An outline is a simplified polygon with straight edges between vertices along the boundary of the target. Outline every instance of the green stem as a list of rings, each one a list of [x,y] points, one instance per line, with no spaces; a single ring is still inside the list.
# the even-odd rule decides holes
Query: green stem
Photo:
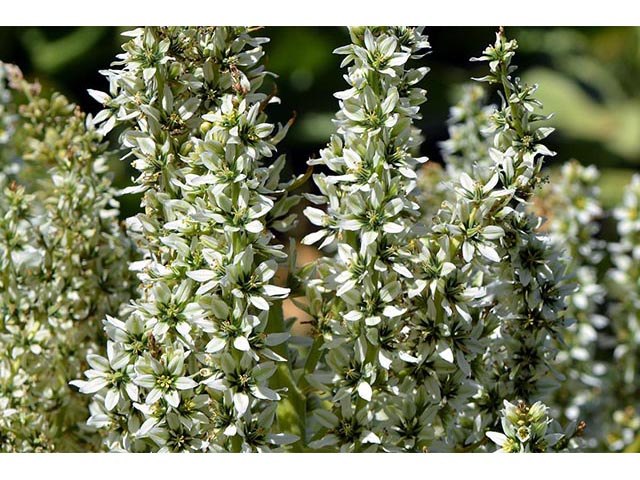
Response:
[[[516,105],[509,100],[511,94],[511,90],[507,83],[507,73],[504,65],[502,62],[501,67],[501,81],[505,96],[505,100],[509,106],[513,122],[512,128],[516,128],[515,129],[517,133],[520,138],[524,138],[524,132],[519,119],[517,112]]]
[[[294,379],[288,356],[287,342],[272,348],[276,353],[285,358],[287,362],[280,362],[271,380],[272,386],[277,389],[286,387],[287,393],[278,403],[277,411],[278,423],[282,432],[294,434],[300,438],[290,447],[292,452],[299,452],[304,449],[306,420],[306,400],[300,391]],[[265,333],[278,333],[285,332],[282,306],[282,302],[278,301],[273,304],[269,312],[269,318]]]
[[[304,368],[304,372],[300,379],[298,387],[299,391],[306,395],[310,386],[307,380],[307,375],[312,374],[315,372],[317,365],[323,353],[322,348],[324,344],[324,338],[321,334],[315,337],[315,338],[307,356]]]
[[[373,345],[367,342],[367,351],[366,356],[364,361],[364,365],[371,364],[375,366],[379,350],[379,345]],[[357,419],[358,414],[362,409],[366,408],[368,401],[362,398],[363,397],[358,397],[355,410],[354,415]],[[354,451],[359,453],[361,446],[361,442],[358,440],[355,441]],[[373,388],[373,385],[370,386]]]
[[[455,452],[458,453],[472,453],[476,451],[479,447],[484,445],[487,443],[487,439],[488,438],[484,437],[482,439],[474,443],[467,445],[463,445],[455,447]]]

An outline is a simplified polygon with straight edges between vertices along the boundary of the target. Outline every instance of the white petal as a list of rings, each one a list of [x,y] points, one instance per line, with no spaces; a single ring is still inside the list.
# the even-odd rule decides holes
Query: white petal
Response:
[[[392,305],[388,305],[384,308],[383,313],[386,317],[391,318],[399,316],[405,313],[406,312],[406,308],[402,308],[402,309]]]
[[[237,350],[242,351],[247,351],[251,350],[251,348],[249,342],[246,337],[242,336],[241,337],[237,337],[234,341],[234,346]]]
[[[175,382],[175,387],[179,390],[184,390],[191,389],[195,388],[198,384],[193,379],[186,377],[179,377]]]
[[[156,418],[152,417],[146,420],[136,432],[135,435],[137,437],[142,437],[147,435],[150,430],[154,427],[155,427],[158,421]]]
[[[245,225],[245,229],[249,232],[254,233],[259,233],[263,231],[264,227],[264,225],[258,220],[254,220]]]
[[[360,397],[363,399],[367,401],[371,401],[372,395],[372,389],[368,382],[361,382],[358,386],[357,390]]]
[[[91,89],[88,89],[87,91],[91,97],[92,97],[98,102],[102,104],[106,104],[111,98],[109,95],[103,92]]]
[[[104,377],[97,377],[85,383],[81,389],[81,393],[94,393],[98,391],[107,386],[108,382]]]
[[[328,224],[328,215],[323,211],[317,208],[313,207],[307,207],[303,210],[305,215],[312,224],[323,227]]]
[[[239,415],[243,415],[246,411],[249,405],[249,398],[246,394],[242,393],[236,393],[233,397],[234,406]]]
[[[301,243],[305,245],[311,245],[315,243],[326,236],[328,231],[323,229],[315,232],[313,232],[307,235],[302,239]]]
[[[196,296],[201,295],[203,295],[211,290],[216,286],[217,286],[219,282],[214,280],[214,281],[209,282],[205,283],[198,288],[195,294]]]
[[[413,278],[413,275],[407,267],[403,265],[399,264],[393,264],[392,269],[398,273],[406,278]]]
[[[378,360],[380,364],[383,369],[388,370],[392,363],[392,358],[388,357],[386,353],[381,350],[378,354]]]
[[[107,359],[101,356],[93,354],[89,354],[87,357],[87,361],[91,368],[105,372],[112,370]]]
[[[266,295],[272,298],[284,298],[290,293],[290,289],[273,285],[264,285],[263,290]]]
[[[133,380],[135,384],[147,388],[153,388],[155,385],[155,380],[153,376],[151,375],[146,374],[144,375],[140,375]]]
[[[506,442],[507,438],[504,434],[496,432],[486,432],[486,436],[499,446],[501,446]]]
[[[199,282],[205,282],[211,280],[215,277],[215,272],[211,270],[201,269],[202,270],[197,270],[186,272],[187,276],[192,279]]]
[[[280,400],[279,394],[273,390],[263,385],[257,385],[252,390],[253,395],[257,398],[262,399],[276,401]]]
[[[105,396],[105,408],[109,411],[113,410],[118,403],[120,398],[120,392],[116,389],[109,389]]]
[[[491,261],[495,262],[499,262],[501,259],[499,255],[495,249],[485,244],[479,243],[477,247],[480,253],[486,258]]]
[[[370,432],[362,439],[362,443],[378,444],[382,443],[379,437],[374,433]]]
[[[360,248],[361,253],[371,244],[377,239],[378,235],[378,233],[374,231],[367,231],[362,234],[361,241],[361,250]]]
[[[212,378],[207,379],[202,382],[204,384],[208,387],[218,391],[223,391],[227,389],[227,388],[223,379],[211,377]]]
[[[372,317],[367,317],[365,320],[365,324],[369,326],[374,326],[380,324],[380,323],[382,320],[383,319],[379,316],[370,316]]]
[[[398,355],[400,359],[408,363],[418,364],[419,360],[419,359],[405,352],[401,351]]]
[[[145,403],[150,405],[156,403],[162,396],[162,392],[159,388],[154,388],[149,393],[146,398]]]
[[[343,318],[348,321],[356,321],[362,318],[363,314],[361,312],[354,310],[353,310],[343,315]]]
[[[127,393],[127,394],[132,401],[137,402],[139,397],[139,391],[138,386],[133,383],[128,383],[125,385],[125,389]]]
[[[177,390],[171,390],[171,391],[164,394],[164,397],[168,404],[173,407],[176,408],[179,406],[180,402],[180,396]]]
[[[249,301],[257,308],[264,311],[268,311],[269,309],[269,305],[267,301],[262,297],[258,296],[249,296]]]
[[[450,348],[446,348],[446,349],[438,353],[441,358],[449,363],[453,363],[454,359],[452,350]]]
[[[343,151],[343,158],[346,164],[349,169],[357,169],[361,162],[361,157],[354,151],[350,149],[346,148]]]
[[[218,337],[215,337],[210,340],[210,342],[206,345],[206,349],[205,349],[207,353],[214,353],[218,352],[223,349],[226,345],[226,341],[225,340]]]
[[[471,262],[473,258],[474,251],[474,247],[467,241],[466,240],[463,244],[462,249],[463,253],[463,257],[466,262]]]
[[[383,225],[383,230],[387,233],[399,233],[403,231],[405,227],[397,223],[392,222],[388,222]]]

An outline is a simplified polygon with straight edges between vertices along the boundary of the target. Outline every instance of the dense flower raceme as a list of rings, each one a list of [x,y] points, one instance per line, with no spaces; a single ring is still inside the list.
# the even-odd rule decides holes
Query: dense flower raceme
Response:
[[[570,259],[567,270],[574,278],[577,288],[568,298],[568,306],[565,316],[572,321],[563,334],[563,343],[559,346],[555,367],[564,377],[559,389],[553,393],[553,399],[548,401],[554,415],[573,421],[586,420],[589,426],[583,448],[594,448],[600,439],[599,448],[604,445],[604,432],[600,427],[606,423],[604,419],[608,413],[604,402],[609,390],[605,380],[609,375],[607,367],[599,353],[604,345],[604,330],[608,324],[608,319],[601,313],[606,291],[601,278],[603,270],[600,266],[605,258],[605,242],[597,238],[604,212],[599,200],[599,191],[597,184],[600,175],[594,166],[586,167],[575,161],[566,162],[543,188],[542,194],[535,202],[535,210],[549,219],[545,227],[555,245],[568,251]]]
[[[624,207],[616,208],[613,217],[618,223],[622,241],[610,247],[614,268],[606,273],[602,267],[604,257],[608,255],[604,242],[598,238],[600,221],[607,215],[599,204],[598,173],[594,167],[583,167],[574,160],[565,164],[538,195],[534,195],[529,209],[549,220],[542,227],[556,251],[565,251],[565,274],[572,277],[577,288],[566,296],[567,310],[564,315],[569,325],[554,341],[558,354],[553,363],[553,369],[559,372],[560,388],[544,396],[554,416],[563,421],[571,421],[565,429],[565,438],[554,447],[576,446],[575,442],[568,441],[577,435],[584,436],[579,448],[600,451],[616,451],[633,446],[640,424],[637,405],[632,399],[634,393],[620,395],[615,392],[632,391],[635,356],[634,335],[628,335],[638,311],[633,299],[637,286],[633,272],[635,261],[629,255],[635,245],[633,235],[627,238],[625,226],[633,224],[634,212],[634,181],[627,190]],[[429,206],[424,212],[424,223],[433,222],[434,207],[439,202],[456,200],[447,183],[460,177],[464,171],[474,178],[478,171],[477,162],[487,158],[489,135],[487,108],[482,103],[485,94],[475,88],[466,87],[463,99],[452,110],[449,140],[442,144],[447,170],[424,169],[420,172],[421,204]],[[620,360],[626,367],[627,376],[621,375]],[[500,395],[495,395],[492,404],[498,406]],[[587,429],[581,428],[580,420],[586,420]],[[617,267],[614,257],[618,258],[621,269]],[[608,312],[603,308],[605,304],[610,305]],[[490,380],[486,385],[496,385]],[[561,431],[554,425],[554,432]]]
[[[609,368],[610,375],[606,376],[612,382],[604,388],[606,397],[603,403],[611,415],[605,417],[607,440],[612,451],[619,451],[631,445],[637,452],[640,430],[640,405],[638,404],[640,379],[640,193],[640,175],[635,174],[625,190],[622,204],[613,210],[613,216],[617,222],[619,242],[608,245],[613,266],[607,274],[607,292],[611,295],[608,315],[610,319],[610,338],[606,338],[606,344],[612,363]],[[610,418],[614,419],[615,425],[611,425]]]
[[[323,398],[330,401],[331,408],[320,404],[311,418],[320,428],[314,428],[315,438],[309,438],[312,448],[333,447],[345,451],[375,451],[383,440],[383,424],[376,415],[388,401],[398,396],[395,364],[401,363],[397,346],[407,311],[404,300],[407,282],[412,275],[407,266],[409,254],[408,244],[415,236],[414,225],[419,207],[411,197],[416,185],[415,167],[427,159],[414,157],[413,152],[420,142],[419,132],[413,125],[427,92],[416,85],[428,71],[426,67],[410,68],[409,61],[423,56],[430,44],[419,28],[350,28],[352,43],[334,52],[345,56],[341,66],[348,66],[347,82],[350,88],[335,95],[341,103],[336,118],[337,132],[317,159],[310,160],[308,164],[325,166],[331,172],[313,175],[321,194],[307,196],[316,205],[305,208],[306,217],[320,229],[303,238],[303,243],[318,243],[332,255],[321,259],[315,268],[318,277],[307,281],[311,302],[318,296],[324,307],[324,316],[314,315],[316,332],[325,341],[313,345],[325,352],[321,368],[309,375],[309,382],[325,391]]]
[[[474,165],[479,165],[485,168],[490,168],[493,162],[489,155],[489,150],[494,130],[491,123],[491,116],[496,109],[495,105],[487,105],[487,91],[479,84],[463,85],[461,98],[457,104],[451,107],[448,128],[449,139],[440,143],[447,171],[453,176],[460,173],[465,172],[472,174]]]
[[[614,216],[620,225],[622,241],[609,249],[619,255],[625,274],[615,267],[605,275],[601,265],[607,252],[603,241],[598,238],[599,222],[606,216],[599,203],[597,186],[598,172],[594,167],[583,167],[574,161],[564,164],[558,175],[554,175],[539,195],[534,195],[530,209],[549,220],[543,227],[556,251],[565,251],[566,275],[572,276],[577,288],[565,297],[569,308],[564,315],[570,325],[554,341],[558,353],[552,367],[560,372],[560,388],[543,396],[555,417],[563,421],[571,420],[564,432],[565,438],[553,447],[576,447],[576,442],[568,441],[578,435],[583,436],[580,449],[617,451],[627,447],[635,440],[640,423],[637,407],[631,397],[615,393],[633,390],[633,374],[622,375],[619,360],[627,358],[628,372],[633,370],[635,350],[633,337],[628,332],[637,313],[633,295],[637,288],[632,271],[634,263],[624,252],[632,252],[633,237],[625,239],[624,219],[634,219],[634,183],[628,188],[625,206],[614,210]],[[433,206],[425,212],[425,223],[431,220],[434,205],[439,201],[452,201],[451,188],[442,187],[465,171],[473,178],[478,169],[474,161],[484,156],[483,143],[488,139],[485,109],[477,100],[485,96],[466,88],[464,98],[452,111],[451,138],[442,144],[447,166],[446,172],[423,169],[420,175],[421,203]],[[606,302],[610,305],[607,320],[603,306]],[[493,405],[499,404],[499,395],[494,395]],[[458,135],[461,131],[469,132],[465,136]],[[580,420],[586,420],[586,431]],[[619,356],[613,356],[613,346]],[[554,424],[555,433],[561,430]],[[491,379],[486,385],[495,385]]]
[[[99,349],[101,342],[100,321],[107,314],[115,314],[120,304],[130,298],[133,283],[126,264],[133,249],[118,221],[118,207],[107,171],[102,136],[91,125],[90,119],[59,94],[41,95],[39,84],[28,84],[15,66],[0,63],[0,115],[3,131],[0,152],[0,377],[0,451],[84,451],[99,448],[100,438],[84,426],[88,411],[88,398],[73,391],[67,384],[81,373],[86,355]]]
[[[533,112],[540,105],[533,96],[536,86],[524,86],[512,74],[516,69],[511,63],[517,44],[498,33],[495,44],[487,48],[480,60],[489,62],[490,74],[480,79],[499,86],[502,104],[489,111],[479,103],[484,95],[476,88],[467,89],[467,97],[453,110],[452,138],[443,144],[445,158],[465,154],[470,156],[467,164],[459,157],[445,174],[434,177],[449,183],[449,187],[443,189],[442,206],[434,218],[425,218],[425,224],[432,224],[431,233],[422,241],[430,248],[424,254],[433,292],[428,300],[434,313],[444,308],[448,319],[456,329],[446,331],[453,374],[469,383],[463,408],[441,416],[448,431],[447,442],[467,450],[486,444],[484,433],[487,427],[497,426],[500,408],[504,399],[521,399],[527,402],[534,401],[555,385],[552,365],[555,352],[553,341],[564,328],[563,314],[565,298],[573,289],[565,274],[566,268],[558,250],[541,230],[542,219],[531,213],[528,205],[541,179],[542,158],[552,154],[541,142],[552,130],[537,126],[537,122],[546,118]],[[421,179],[422,188],[429,188],[430,179]],[[469,132],[464,140],[457,133],[461,131]]]
[[[295,395],[295,388],[285,389],[282,378],[287,376],[286,351],[281,345],[287,338],[279,303],[290,291],[273,283],[278,262],[286,258],[281,245],[275,244],[273,230],[286,231],[296,219],[287,212],[299,199],[287,194],[288,185],[278,181],[284,158],[266,164],[288,127],[273,128],[262,111],[273,98],[257,92],[267,73],[260,64],[265,38],[252,37],[246,28],[171,28],[141,28],[127,33],[131,38],[116,64],[123,68],[105,71],[110,83],[110,93],[92,92],[106,108],[95,118],[104,132],[119,124],[127,126],[120,138],[140,174],[130,191],[142,191],[144,212],[128,220],[129,232],[146,256],[132,265],[141,280],[138,299],[119,317],[106,317],[105,328],[109,338],[106,354],[90,356],[86,381],[75,381],[81,392],[95,394],[89,424],[107,430],[106,445],[110,450],[151,451],[264,451],[297,440],[277,425],[276,408],[282,397]]]

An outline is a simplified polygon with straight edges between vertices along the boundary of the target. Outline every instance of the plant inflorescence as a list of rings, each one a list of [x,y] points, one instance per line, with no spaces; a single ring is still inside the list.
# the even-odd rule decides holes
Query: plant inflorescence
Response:
[[[444,167],[419,154],[423,136],[416,124],[426,112],[429,40],[422,27],[350,27],[350,43],[333,52],[342,56],[346,89],[337,93],[336,130],[304,176],[286,178],[286,158],[276,153],[293,120],[284,125],[269,122],[269,106],[279,98],[264,92],[266,39],[247,27],[143,27],[125,33],[128,39],[112,68],[102,71],[109,83],[108,92],[88,91],[104,108],[93,118],[58,94],[45,95],[12,65],[0,64],[0,419],[0,451],[256,452],[275,451],[418,452],[617,450],[632,448],[640,429],[638,390],[640,181],[635,176],[620,206],[613,211],[620,239],[610,245],[600,238],[600,222],[606,214],[598,198],[597,169],[569,161],[548,183],[544,161],[556,154],[544,145],[551,132],[533,86],[520,81],[514,61],[518,45],[501,30],[477,60],[488,73],[462,89],[463,96],[451,110],[448,140],[441,143]],[[305,266],[296,266],[296,245],[280,243],[299,220],[294,208],[304,200],[304,215],[314,228],[301,242],[319,248],[321,257]],[[108,174],[107,155],[117,153],[139,173],[131,185],[116,193]],[[293,320],[284,318],[283,301],[291,299],[310,317],[310,337],[292,336]],[[141,193],[140,212],[120,224],[117,194]],[[109,152],[105,137],[117,131],[117,151]],[[296,192],[310,176],[314,180],[305,193]]]

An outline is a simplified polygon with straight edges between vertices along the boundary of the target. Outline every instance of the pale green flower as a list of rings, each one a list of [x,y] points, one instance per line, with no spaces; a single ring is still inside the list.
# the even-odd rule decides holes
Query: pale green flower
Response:
[[[162,399],[170,406],[175,408],[179,406],[180,402],[180,391],[192,389],[197,386],[197,382],[188,376],[185,376],[185,354],[182,350],[177,350],[164,355],[158,360],[149,355],[142,358],[136,363],[135,368],[137,374],[133,380],[136,385],[150,390],[145,397],[145,403],[152,405]]]

